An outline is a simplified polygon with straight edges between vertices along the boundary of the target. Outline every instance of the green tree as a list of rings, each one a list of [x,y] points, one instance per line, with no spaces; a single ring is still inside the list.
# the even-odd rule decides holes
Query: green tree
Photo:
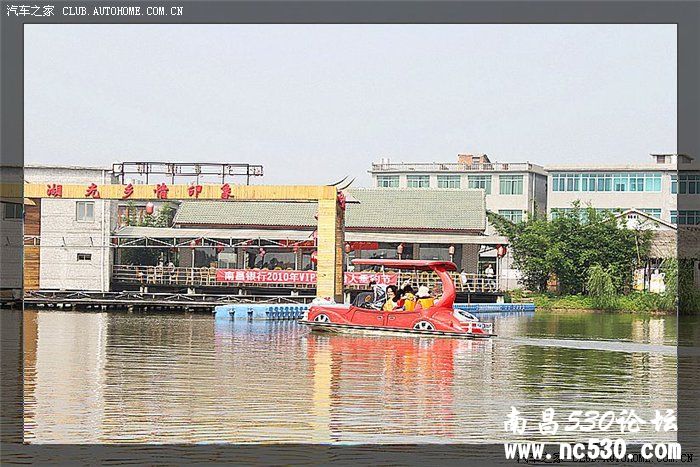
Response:
[[[589,275],[587,283],[587,290],[592,299],[592,303],[595,308],[609,310],[618,308],[618,303],[616,291],[613,283],[612,274],[597,264],[589,268]]]
[[[488,213],[489,220],[499,233],[509,238],[516,268],[522,272],[524,285],[532,290],[545,292],[548,277],[556,274],[560,293],[577,294],[584,292],[588,279],[591,266],[598,265],[609,273],[615,290],[621,292],[627,289],[631,283],[634,269],[646,259],[650,247],[651,231],[643,229],[629,229],[610,212],[599,212],[591,208],[582,208],[576,202],[570,211],[561,213],[552,220],[536,215],[521,223],[514,223],[495,213]]]

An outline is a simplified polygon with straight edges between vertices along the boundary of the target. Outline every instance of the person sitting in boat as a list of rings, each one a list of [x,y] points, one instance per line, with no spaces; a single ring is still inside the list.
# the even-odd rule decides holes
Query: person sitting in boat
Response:
[[[383,311],[391,311],[398,308],[398,303],[400,296],[398,288],[394,285],[389,285],[386,290],[386,300],[382,308]]]
[[[371,278],[369,284],[372,291],[371,302],[368,308],[379,310],[383,309],[384,304],[386,296],[386,292],[385,288],[378,284],[374,278]]]
[[[431,296],[429,288],[426,286],[420,286],[416,295],[417,299],[417,305],[424,309],[428,309],[434,305],[435,299]]]
[[[416,298],[415,293],[410,283],[408,281],[403,284],[401,291],[401,297],[397,303],[399,307],[404,309],[406,311],[414,311],[416,304]]]

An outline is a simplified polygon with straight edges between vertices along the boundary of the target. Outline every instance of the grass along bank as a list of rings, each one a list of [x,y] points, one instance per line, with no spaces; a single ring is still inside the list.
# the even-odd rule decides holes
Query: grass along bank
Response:
[[[533,301],[537,309],[549,310],[554,309],[609,311],[651,313],[676,313],[675,300],[665,294],[660,294],[645,292],[634,292],[627,295],[609,295],[603,303],[595,297],[584,295],[558,295],[547,293],[529,293],[522,290],[515,290],[506,294],[506,301],[518,302],[523,301]]]
[[[592,297],[579,295],[558,296],[553,296],[541,295],[535,299],[536,306],[545,309],[581,309],[611,311],[652,313],[675,313],[675,304],[669,306],[661,295],[647,292],[637,292],[627,295],[616,295],[609,298],[610,301],[608,305],[602,306]]]

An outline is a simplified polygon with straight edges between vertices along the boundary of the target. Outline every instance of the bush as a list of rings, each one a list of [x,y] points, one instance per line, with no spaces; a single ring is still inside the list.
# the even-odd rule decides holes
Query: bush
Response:
[[[594,308],[608,310],[619,309],[619,297],[617,296],[611,273],[603,268],[599,265],[594,265],[589,268],[587,286],[588,295],[591,297]]]

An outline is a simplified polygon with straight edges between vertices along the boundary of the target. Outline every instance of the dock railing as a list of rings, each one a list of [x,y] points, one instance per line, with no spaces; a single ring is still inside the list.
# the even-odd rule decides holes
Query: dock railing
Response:
[[[211,267],[181,267],[126,265],[114,265],[112,269],[112,281],[119,283],[138,284],[144,286],[216,287],[228,288],[233,287],[252,287],[313,289],[315,284],[288,282],[281,283],[263,282],[258,283],[252,282],[221,281],[217,280],[217,268]],[[453,272],[452,277],[457,291],[467,293],[496,293],[500,291],[499,282],[497,276],[487,276],[483,274]],[[400,271],[384,270],[384,274],[398,274],[397,285],[400,286],[408,280],[414,289],[424,285],[432,289],[436,284],[440,284],[440,279],[435,273],[423,271]],[[349,284],[345,287],[350,290],[357,290],[366,289],[367,285]]]

